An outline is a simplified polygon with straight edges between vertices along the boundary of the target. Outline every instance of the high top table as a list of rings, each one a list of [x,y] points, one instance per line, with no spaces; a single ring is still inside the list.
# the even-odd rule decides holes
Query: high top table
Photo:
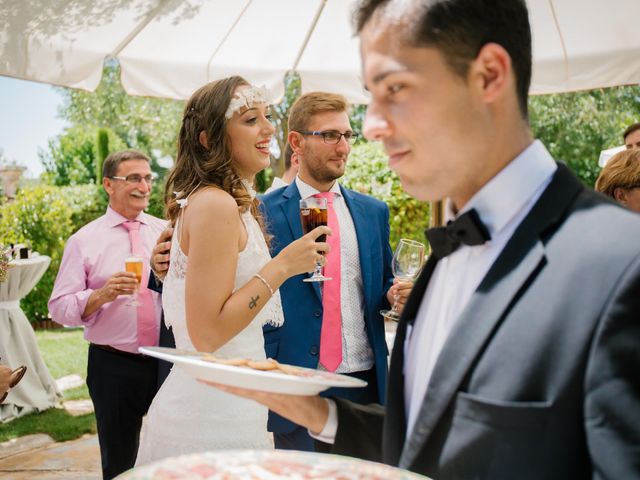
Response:
[[[35,286],[49,267],[51,259],[46,256],[39,256],[28,259],[14,260],[10,264],[6,281],[0,283],[0,362],[14,369],[22,365],[27,365],[27,371],[21,382],[9,392],[8,396],[0,406],[0,422],[5,422],[34,411],[42,411],[54,406],[61,400],[62,396],[48,370],[40,354],[33,329],[20,306],[20,302]]]

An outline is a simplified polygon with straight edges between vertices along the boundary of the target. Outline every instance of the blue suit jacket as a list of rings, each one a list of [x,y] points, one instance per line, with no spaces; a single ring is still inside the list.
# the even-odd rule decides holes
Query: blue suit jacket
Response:
[[[353,220],[356,232],[363,283],[365,306],[365,324],[369,342],[374,354],[378,394],[378,398],[372,398],[371,402],[384,403],[388,365],[388,350],[385,339],[384,322],[378,310],[387,306],[386,293],[393,281],[391,266],[392,253],[389,244],[389,211],[386,204],[376,199],[341,187],[341,191]],[[320,337],[323,312],[319,283],[302,282],[306,275],[298,275],[288,279],[280,288],[285,320],[282,327],[264,326],[265,348],[267,355],[281,362],[311,368],[317,368],[319,355]],[[295,183],[274,191],[262,197],[262,207],[267,229],[272,236],[270,253],[274,256],[290,243],[303,235],[299,211],[300,194]],[[294,428],[294,424],[270,413],[269,430],[276,432],[288,432]],[[329,390],[325,394],[331,395],[333,391]]]

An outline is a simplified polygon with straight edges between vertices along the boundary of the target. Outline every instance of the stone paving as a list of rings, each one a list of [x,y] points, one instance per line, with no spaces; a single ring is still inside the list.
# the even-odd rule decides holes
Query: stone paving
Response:
[[[98,440],[96,435],[86,435],[80,438],[69,442],[57,443],[46,435],[39,434],[26,436],[0,445],[0,478],[8,480],[53,480],[72,479],[95,480],[101,479],[100,458]]]

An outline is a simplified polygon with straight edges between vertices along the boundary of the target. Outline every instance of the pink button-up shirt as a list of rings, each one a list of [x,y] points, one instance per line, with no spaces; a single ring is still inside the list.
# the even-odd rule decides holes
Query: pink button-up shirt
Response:
[[[93,291],[103,286],[111,275],[125,270],[124,259],[131,254],[131,249],[128,231],[121,225],[128,219],[108,207],[106,214],[86,225],[68,239],[60,267],[48,306],[52,318],[55,322],[69,326],[84,326],[84,336],[89,342],[111,346],[120,350],[137,353],[137,312],[135,307],[125,305],[129,297],[123,294],[113,301],[104,304],[94,313],[82,319],[82,314]],[[161,232],[166,227],[167,222],[142,212],[136,219],[141,222],[140,233],[144,248],[144,260],[148,263],[151,252]],[[155,292],[151,292],[156,307],[155,312],[159,326],[161,312],[161,296]],[[142,282],[146,285],[148,278],[143,278]]]

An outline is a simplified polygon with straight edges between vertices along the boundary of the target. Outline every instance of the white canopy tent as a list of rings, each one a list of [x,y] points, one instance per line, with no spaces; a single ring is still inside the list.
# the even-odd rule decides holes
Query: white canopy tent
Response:
[[[354,103],[367,103],[367,96],[361,86],[358,40],[353,37],[350,20],[355,0],[0,0],[0,75],[94,91],[100,81],[104,59],[111,56],[120,62],[123,87],[129,94],[185,99],[198,87],[212,80],[233,74],[243,75],[253,83],[266,86],[275,100],[281,97],[284,88],[283,79],[287,71],[296,71],[301,77],[303,91],[321,90],[341,92]],[[532,93],[548,93],[640,83],[640,30],[636,24],[640,15],[640,0],[528,0],[534,39],[534,69]]]

